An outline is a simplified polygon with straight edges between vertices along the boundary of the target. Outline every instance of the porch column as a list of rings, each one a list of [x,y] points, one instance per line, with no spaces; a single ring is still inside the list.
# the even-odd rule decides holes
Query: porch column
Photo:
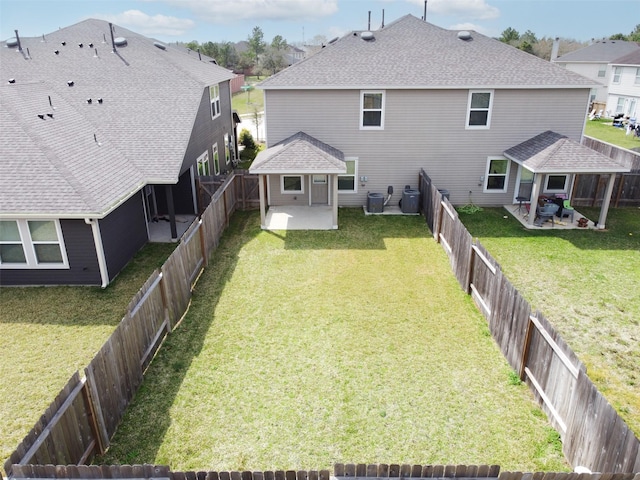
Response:
[[[338,229],[338,175],[334,173],[331,177],[330,185],[332,188],[332,207],[333,229]]]
[[[538,198],[542,183],[543,175],[536,172],[534,175],[531,194],[531,201],[528,219],[527,220],[528,225],[533,225],[535,220]]]
[[[596,226],[599,229],[605,229],[606,221],[607,216],[611,198],[613,191],[615,181],[617,176],[615,173],[611,173],[606,189],[602,204],[599,218],[598,222]]]
[[[259,190],[260,208],[261,228],[264,229],[266,228],[266,205],[265,194],[264,181],[265,177],[262,173],[259,176]]]
[[[175,208],[172,189],[172,185],[165,185],[165,191],[166,193],[168,210],[170,223],[171,237],[172,241],[177,241],[178,239],[175,212]]]

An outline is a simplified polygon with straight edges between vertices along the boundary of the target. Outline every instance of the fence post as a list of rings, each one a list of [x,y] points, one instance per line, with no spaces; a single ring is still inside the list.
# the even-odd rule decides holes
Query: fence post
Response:
[[[440,243],[440,234],[442,226],[443,209],[444,209],[442,202],[442,200],[441,199],[438,203],[438,207],[437,211],[438,213],[438,217],[436,225],[437,228],[435,230],[434,235],[437,243]],[[439,192],[438,195],[440,195]]]
[[[106,449],[103,443],[97,419],[95,406],[92,399],[88,386],[88,382],[85,382],[82,391],[83,398],[87,409],[89,423],[91,428],[92,433],[95,439],[95,443],[99,454],[105,454]]]
[[[229,224],[229,220],[227,208],[227,190],[226,187],[223,191],[223,200],[224,212],[225,222],[225,226],[226,228]]]
[[[205,231],[203,220],[202,222],[202,218],[199,225],[199,236],[201,248],[203,264],[203,268],[207,268],[205,267],[208,266],[208,251],[207,253],[205,234],[204,229]],[[163,302],[164,304],[164,297]]]
[[[521,363],[519,374],[520,380],[524,382],[526,375],[525,369],[527,364],[530,346],[531,340],[531,335],[533,324],[530,314],[529,316],[523,345]]]
[[[473,279],[475,264],[475,249],[473,248],[475,244],[473,241],[470,246],[469,265],[468,270],[468,274],[465,291],[469,296],[472,293],[471,286]]]
[[[95,413],[96,424],[100,448],[105,450],[109,445],[109,436],[102,412],[99,396],[93,373],[90,367],[86,367],[85,370],[86,383],[85,384],[92,408]]]

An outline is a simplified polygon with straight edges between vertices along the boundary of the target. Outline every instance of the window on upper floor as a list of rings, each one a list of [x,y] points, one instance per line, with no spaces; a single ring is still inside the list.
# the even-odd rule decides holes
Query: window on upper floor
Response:
[[[220,115],[221,112],[220,107],[220,94],[219,85],[216,84],[209,87],[209,91],[211,106],[211,111],[212,119]]]
[[[209,158],[208,151],[205,151],[197,160],[197,170],[199,176],[206,176],[210,175],[210,171]]]
[[[384,129],[384,117],[385,95],[384,91],[361,91],[361,100],[360,129]]]
[[[605,77],[606,75],[606,65],[600,65],[597,76],[600,77]]]
[[[0,268],[68,268],[68,262],[59,221],[55,220],[1,220],[0,225]]]
[[[491,89],[486,91],[469,91],[466,128],[471,129],[488,129],[490,126],[491,114],[493,99],[493,92]]]
[[[615,84],[620,84],[621,82],[622,67],[614,67],[612,83]]]
[[[637,70],[636,71],[634,84],[636,85],[640,85],[640,67],[635,69]]]
[[[488,157],[486,173],[484,181],[484,193],[503,193],[507,191],[508,180],[508,176],[510,168],[510,161],[503,157]]]
[[[345,159],[347,170],[345,174],[338,175],[338,193],[357,193],[357,184],[356,180],[357,170],[357,159],[353,159]]]

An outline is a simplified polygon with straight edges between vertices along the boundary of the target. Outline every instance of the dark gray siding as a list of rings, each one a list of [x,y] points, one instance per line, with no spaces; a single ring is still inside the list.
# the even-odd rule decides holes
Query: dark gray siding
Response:
[[[113,212],[99,222],[103,245],[110,281],[123,269],[132,258],[146,243],[148,239],[148,235],[142,199],[142,195],[139,191]]]
[[[197,158],[205,152],[209,152],[210,167],[213,175],[213,166],[212,145],[217,142],[220,159],[221,174],[231,169],[231,165],[226,165],[224,157],[224,134],[227,133],[233,136],[233,127],[231,106],[230,87],[229,80],[220,84],[220,101],[221,115],[212,120],[211,115],[211,108],[208,88],[204,88],[201,100],[182,165],[181,174],[188,170],[191,166],[196,164]]]
[[[101,285],[101,280],[91,226],[86,224],[83,220],[61,220],[60,223],[70,269],[44,269],[20,270],[4,269],[0,270],[0,285],[25,285]]]

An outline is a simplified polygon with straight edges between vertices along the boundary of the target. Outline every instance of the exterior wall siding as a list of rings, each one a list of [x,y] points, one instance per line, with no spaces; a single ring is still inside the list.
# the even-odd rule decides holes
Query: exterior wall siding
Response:
[[[24,269],[0,269],[0,285],[9,286],[56,285],[101,285],[101,280],[98,262],[91,227],[82,220],[62,220],[60,222],[69,264],[69,269],[34,269],[30,270]]]
[[[142,195],[139,191],[113,212],[99,222],[103,245],[110,281],[123,269],[132,258],[146,243],[148,239],[148,235],[142,199]]]
[[[364,187],[358,183],[358,194],[339,194],[339,206],[365,206],[368,192],[386,193],[388,186],[393,186],[398,198],[405,185],[417,187],[419,169],[424,167],[438,187],[450,190],[453,204],[467,204],[470,200],[479,205],[500,205],[513,202],[517,165],[511,164],[508,192],[498,194],[484,194],[480,177],[485,176],[487,156],[500,156],[505,150],[547,130],[552,130],[580,142],[588,106],[589,89],[561,90],[495,90],[490,128],[485,130],[465,130],[468,91],[462,90],[386,90],[384,130],[359,130],[360,90],[324,90],[320,91],[272,90],[265,91],[268,103],[266,127],[268,147],[301,130],[342,151],[346,157],[358,157],[358,175],[369,178]],[[279,183],[271,188],[272,201],[276,186],[279,193]]]

